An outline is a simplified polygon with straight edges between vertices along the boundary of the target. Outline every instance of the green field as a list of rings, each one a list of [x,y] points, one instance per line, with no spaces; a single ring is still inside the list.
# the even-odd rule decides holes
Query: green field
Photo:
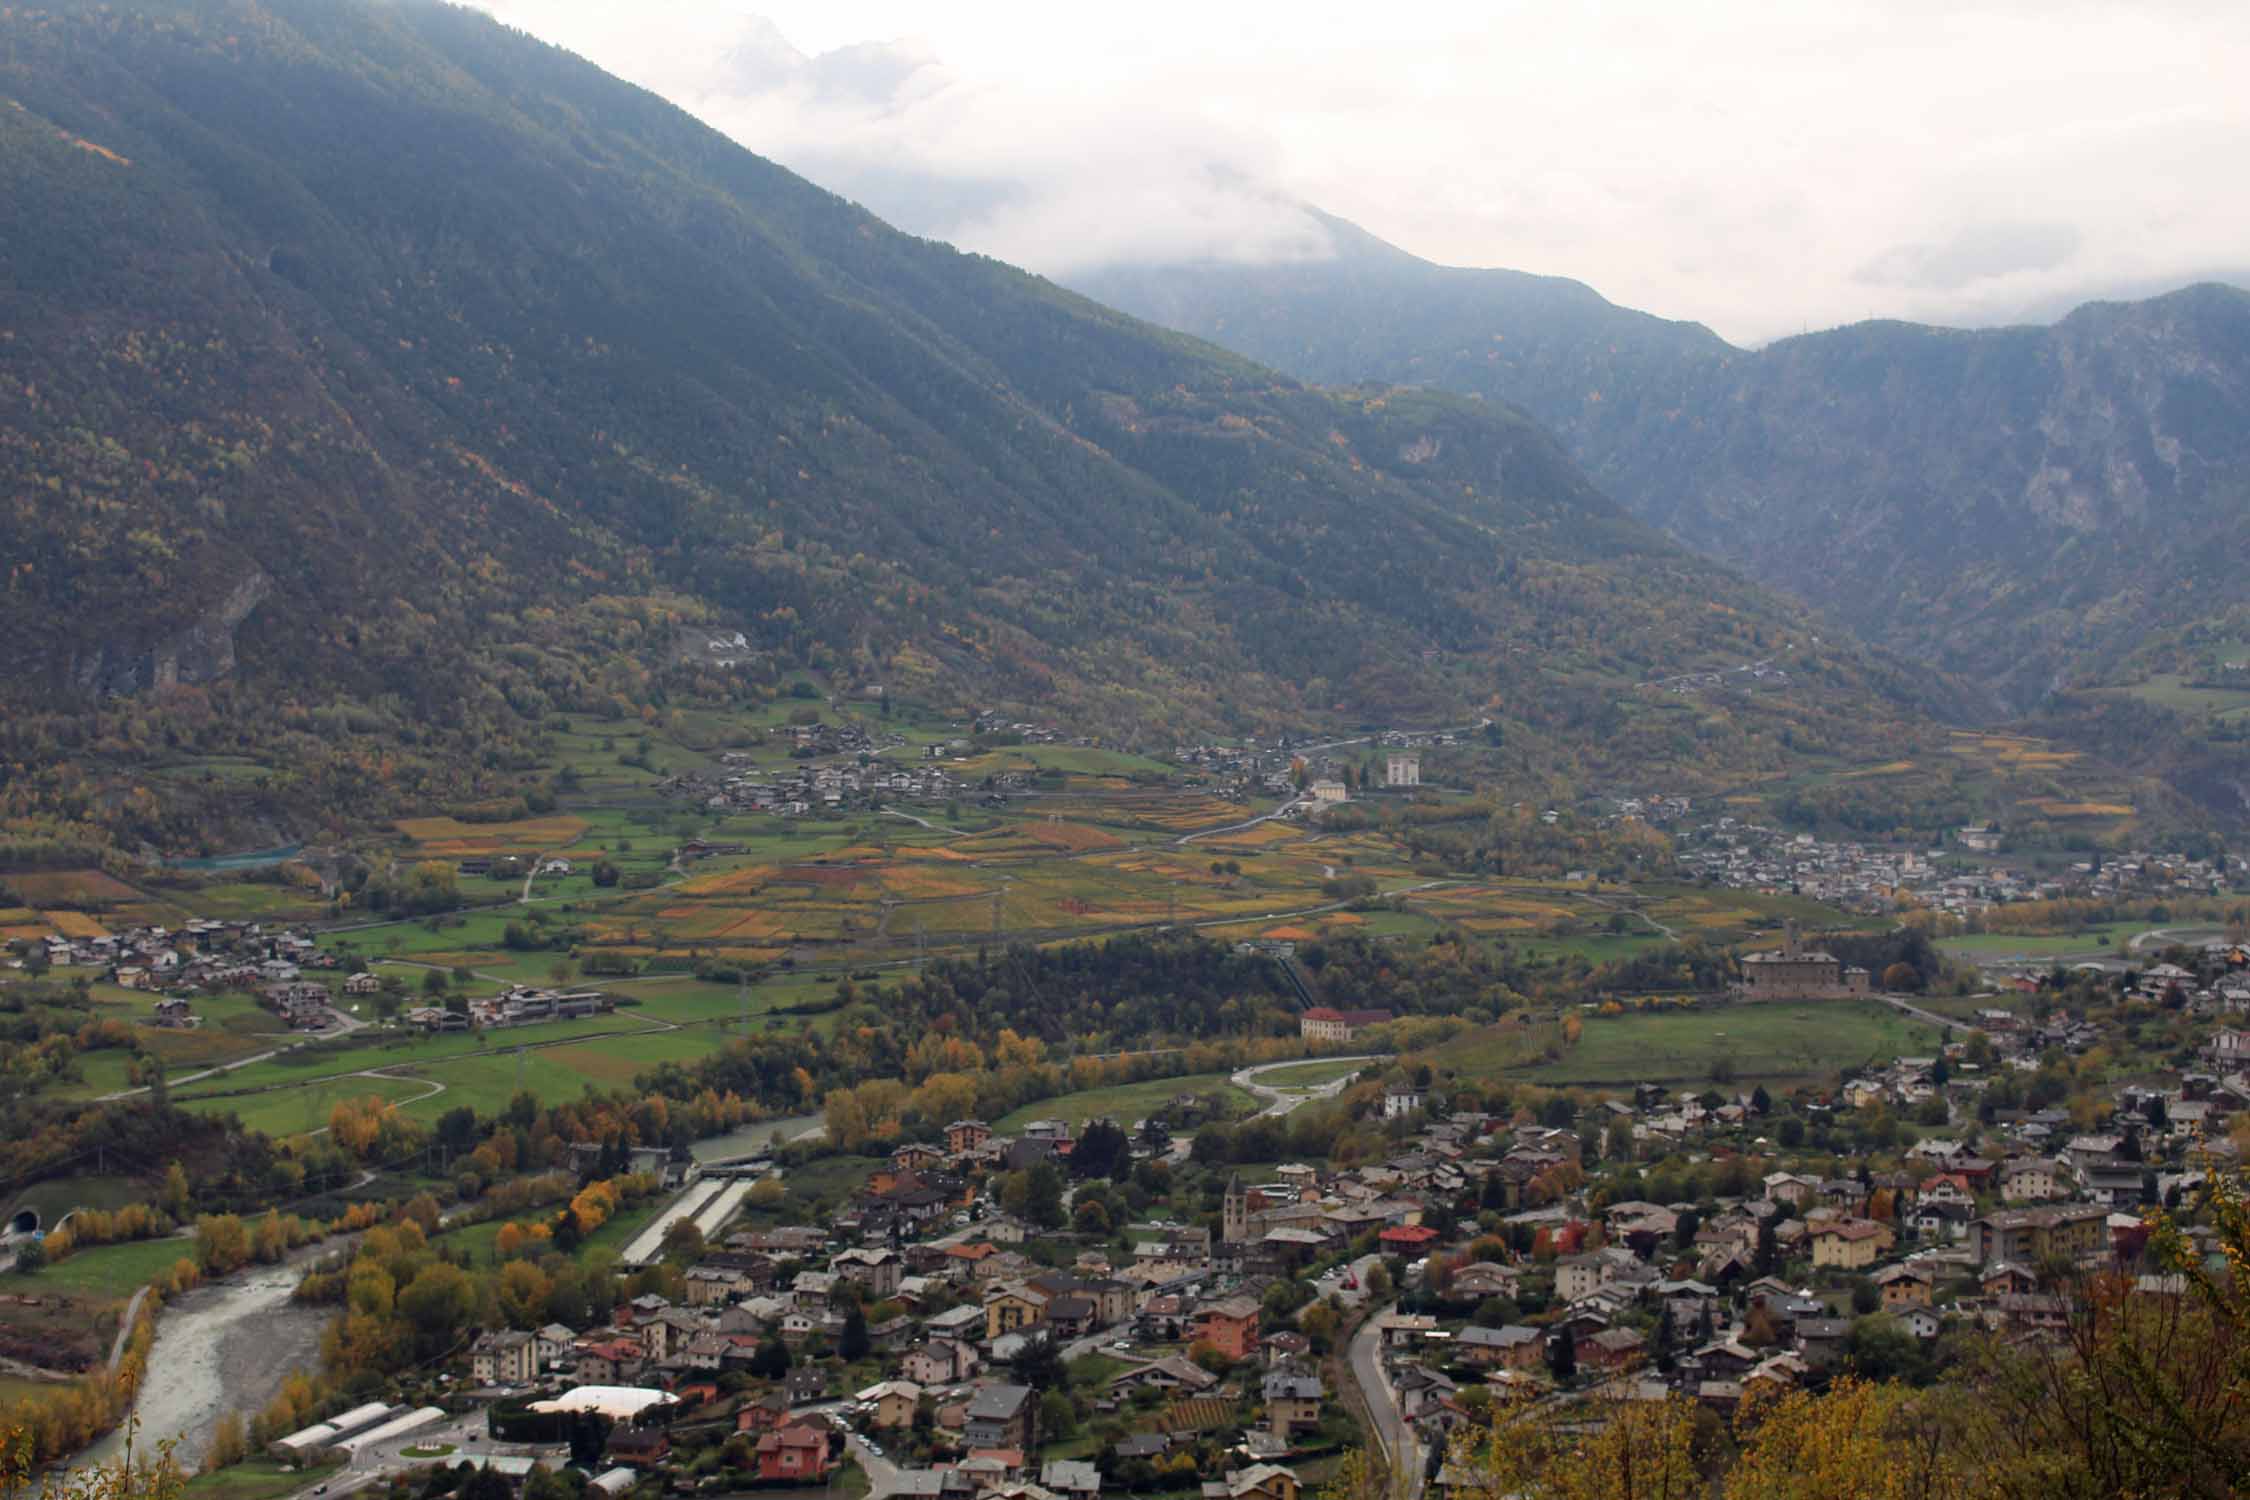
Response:
[[[648,1023],[629,1010],[576,1020],[547,1022],[483,1034],[459,1032],[426,1036],[416,1032],[386,1032],[377,1039],[310,1046],[250,1065],[174,1094],[180,1100],[273,1085],[291,1085],[369,1069],[431,1064],[450,1059],[502,1052],[518,1046],[571,1041],[648,1029]]]
[[[1361,1071],[1382,1065],[1372,1063],[1328,1060],[1309,1062],[1265,1071],[1258,1074],[1255,1081],[1266,1087],[1287,1090],[1315,1088]]]
[[[626,1208],[583,1240],[580,1255],[600,1250],[618,1255],[657,1216],[674,1195],[666,1193],[656,1193],[641,1202]],[[543,1216],[548,1210],[541,1210],[529,1217]]]
[[[77,1208],[114,1209],[130,1203],[151,1201],[150,1187],[137,1178],[123,1175],[87,1175],[51,1179],[30,1185],[4,1200],[8,1216],[25,1207],[37,1210],[42,1226],[52,1227],[65,1214]]]
[[[344,1101],[374,1096],[395,1101],[411,1100],[428,1092],[428,1085],[415,1079],[360,1075],[348,1075],[243,1095],[181,1101],[181,1107],[205,1114],[237,1116],[245,1127],[279,1138],[325,1128],[334,1105]]]
[[[2027,997],[2011,993],[1994,996],[1989,994],[1965,996],[1929,995],[1917,997],[1914,1002],[1917,1007],[1957,1021],[1965,1028],[1973,1027],[1975,1014],[1980,1009],[2018,1010],[2026,1003]]]
[[[1624,934],[1603,933],[1564,937],[1529,937],[1511,940],[1511,947],[1528,958],[1545,959],[1576,957],[1597,964],[1630,957],[1645,951],[1666,946],[1671,940],[1658,933],[1643,930]]]
[[[470,1263],[479,1265],[495,1263],[494,1249],[499,1232],[509,1220],[505,1218],[498,1218],[441,1230],[437,1238],[450,1254],[466,1255]],[[550,1216],[555,1211],[551,1206],[523,1211],[513,1217],[520,1222]]]
[[[521,1086],[546,1101],[575,1098],[590,1086],[605,1090],[627,1086],[636,1074],[667,1061],[689,1063],[710,1055],[724,1040],[713,1027],[609,1037],[598,1041],[526,1050],[519,1061],[512,1049],[416,1065],[415,1076],[445,1085],[445,1092],[406,1108],[407,1116],[432,1120],[450,1110],[466,1104],[485,1116],[499,1113]]]
[[[607,987],[635,1002],[607,1015],[487,1032],[434,1035],[385,1029],[367,1039],[306,1046],[182,1087],[174,1096],[182,1106],[207,1113],[234,1113],[249,1127],[279,1136],[320,1128],[336,1101],[373,1094],[406,1102],[409,1116],[427,1121],[464,1104],[488,1116],[502,1109],[520,1086],[547,1102],[578,1097],[589,1087],[625,1087],[640,1072],[666,1062],[693,1063],[739,1037],[744,998],[736,987],[678,975],[616,981]],[[830,1017],[773,1017],[776,1008],[823,1000],[833,992],[837,976],[807,974],[760,983],[748,991],[750,1025],[757,1029],[830,1024]],[[71,1094],[88,1097],[125,1086],[123,1052],[91,1054],[80,1062],[84,1081],[70,1086]],[[210,1040],[227,1042],[235,1056],[270,1045],[213,1031]],[[443,1093],[430,1094],[429,1082],[445,1084]],[[447,938],[458,943],[464,935],[448,928]],[[367,1077],[376,1068],[397,1076]]]
[[[307,1468],[285,1467],[268,1458],[251,1458],[230,1467],[190,1479],[182,1490],[183,1500],[276,1500],[316,1483],[339,1467],[334,1465]]]
[[[40,1399],[69,1390],[69,1383],[44,1381],[5,1375],[0,1375],[0,1411],[4,1411],[27,1399]]]
[[[200,913],[227,919],[289,922],[318,920],[328,912],[328,905],[315,890],[296,885],[267,882],[213,882],[182,893],[182,897]]]
[[[1021,1108],[995,1123],[994,1129],[1003,1134],[1018,1131],[1030,1120],[1055,1119],[1076,1127],[1096,1118],[1106,1117],[1127,1128],[1180,1093],[1204,1094],[1219,1091],[1240,1113],[1250,1112],[1258,1106],[1254,1097],[1230,1083],[1228,1074],[1212,1073],[1143,1081],[1060,1096]]]
[[[803,1223],[828,1207],[842,1203],[863,1185],[871,1171],[889,1164],[887,1157],[851,1155],[819,1157],[783,1173],[784,1199],[778,1206],[765,1210],[746,1206],[744,1217],[758,1224]]]
[[[125,1299],[160,1272],[170,1269],[179,1259],[192,1255],[192,1245],[185,1239],[167,1238],[86,1248],[29,1276],[11,1273],[0,1277],[0,1292],[21,1295],[65,1293],[107,1299]]]
[[[2196,687],[2181,673],[2155,675],[2145,682],[2113,691],[2174,711],[2200,716],[2214,714],[2222,718],[2234,717],[2250,710],[2250,689]]]
[[[1940,939],[1938,945],[1946,953],[1973,958],[2003,958],[2017,956],[2032,958],[2123,956],[2131,939],[2151,927],[2147,921],[2137,919],[2096,925],[2074,933],[2058,935],[1966,934]]]
[[[1524,1061],[1495,1044],[1483,1060],[1474,1041],[1448,1048],[1434,1059],[1469,1076],[1511,1076],[1549,1085],[1596,1085],[1625,1088],[1640,1082],[1680,1083],[1707,1080],[1720,1059],[1731,1061],[1737,1083],[1821,1080],[1843,1067],[1935,1052],[1941,1040],[1935,1031],[1876,1002],[1834,1001],[1779,1004],[1739,1005],[1585,1018],[1582,1039],[1556,1062]]]

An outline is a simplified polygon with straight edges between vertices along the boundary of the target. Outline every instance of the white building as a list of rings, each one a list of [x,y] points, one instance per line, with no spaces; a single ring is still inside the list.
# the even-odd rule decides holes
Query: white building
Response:
[[[1386,784],[1391,787],[1412,787],[1420,785],[1420,754],[1413,751],[1390,751],[1386,758]]]

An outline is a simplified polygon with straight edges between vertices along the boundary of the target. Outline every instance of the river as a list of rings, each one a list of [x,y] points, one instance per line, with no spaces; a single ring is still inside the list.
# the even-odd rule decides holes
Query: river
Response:
[[[300,1251],[282,1266],[253,1268],[171,1300],[161,1311],[148,1369],[135,1408],[141,1423],[135,1451],[147,1453],[168,1436],[180,1438],[174,1456],[191,1471],[200,1464],[216,1421],[229,1410],[253,1416],[269,1402],[291,1370],[315,1366],[330,1309],[297,1306],[290,1299],[307,1262],[338,1248],[335,1243]],[[822,1126],[821,1116],[809,1115],[757,1122],[694,1145],[697,1159],[712,1160],[750,1154]],[[124,1426],[80,1454],[79,1466],[110,1462],[124,1453]]]
[[[696,1160],[705,1163],[752,1155],[773,1145],[787,1142],[823,1126],[823,1116],[805,1115],[758,1122],[740,1127],[723,1135],[696,1142],[689,1148]]]
[[[264,850],[248,851],[224,855],[165,859],[167,868],[191,872],[220,872],[258,868],[286,862],[301,854],[305,846],[301,842]]]
[[[254,1268],[172,1299],[159,1313],[156,1336],[135,1408],[141,1426],[135,1440],[136,1454],[149,1454],[167,1437],[180,1439],[173,1456],[191,1473],[200,1463],[219,1417],[232,1410],[251,1418],[269,1402],[291,1370],[315,1366],[330,1310],[291,1303],[307,1254],[302,1252],[284,1265]],[[124,1425],[79,1456],[78,1466],[108,1463],[124,1455]]]

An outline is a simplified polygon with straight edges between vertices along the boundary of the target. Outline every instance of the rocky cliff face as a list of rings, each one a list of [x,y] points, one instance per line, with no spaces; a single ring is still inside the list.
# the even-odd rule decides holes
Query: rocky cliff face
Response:
[[[2140,304],[2086,307],[2052,328],[1963,332],[1885,323],[1835,330],[1674,376],[1674,399],[1627,419],[1583,406],[1565,430],[1602,480],[1632,507],[1702,549],[1735,558],[1889,645],[1988,683],[2005,702],[2021,708],[2064,682],[2099,672],[2151,630],[2181,623],[2203,603],[2202,589],[2239,570],[2250,542],[2241,523],[2250,493],[2250,294],[2206,285]]]
[[[72,687],[81,697],[128,696],[147,690],[206,683],[228,675],[236,668],[235,631],[273,591],[272,579],[255,567],[210,606],[195,614],[185,627],[147,644],[98,636],[71,659],[68,676]]]
[[[2054,326],[1969,332],[1894,323],[1864,323],[1744,352],[1700,328],[1613,306],[1582,285],[1560,279],[1432,266],[1341,224],[1333,261],[1279,267],[1189,266],[1094,272],[1077,284],[1107,301],[1323,382],[1388,379],[1507,399],[1554,429],[1594,479],[1634,512],[1827,610],[1876,640],[1985,684],[1996,708],[2026,706],[2059,685],[2100,673],[2148,633],[2185,622],[2250,561],[2250,293],[2204,285],[2143,302],[2085,306]]]

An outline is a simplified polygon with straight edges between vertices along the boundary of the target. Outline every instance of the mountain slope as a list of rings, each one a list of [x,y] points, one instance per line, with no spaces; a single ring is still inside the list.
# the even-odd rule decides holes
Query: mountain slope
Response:
[[[1519,405],[1573,446],[1579,430],[1595,419],[1606,427],[1625,421],[1643,402],[1670,399],[1684,371],[1725,364],[1740,353],[1699,324],[1670,321],[1612,304],[1581,282],[1515,271],[1454,268],[1422,260],[1335,216],[1307,209],[1330,237],[1331,257],[1262,265],[1233,262],[1102,267],[1072,275],[1070,285],[1101,302],[1209,340],[1306,379],[1337,385],[1377,379],[1477,394]]]
[[[2027,707],[2055,688],[2101,675],[2151,631],[2188,622],[2216,583],[2250,563],[2250,321],[2250,294],[2209,284],[2139,303],[2085,306],[2053,327],[1966,332],[1894,323],[1859,324],[1741,352],[1700,329],[1613,307],[1574,282],[1431,266],[1344,225],[1333,261],[1261,269],[1202,265],[1108,271],[1078,279],[1089,294],[1312,378],[1410,381],[1517,402],[1554,430],[1597,481],[1637,514],[1826,608],[1871,638],[1986,685],[2002,703]]]
[[[350,803],[400,755],[428,758],[405,795],[463,795],[505,774],[515,733],[558,706],[628,711],[711,687],[668,666],[683,622],[732,621],[762,653],[753,675],[801,665],[959,703],[987,697],[1043,706],[1093,731],[1144,737],[1342,717],[1454,718],[1495,705],[1515,724],[1598,758],[1628,746],[1593,730],[1587,702],[1669,673],[1787,655],[1801,691],[1711,711],[1657,761],[1756,763],[1788,735],[1834,743],[1870,718],[1913,722],[1927,685],[1846,642],[1813,643],[1809,617],[1626,517],[1521,413],[1431,392],[1316,391],[1209,346],[1163,333],[1002,265],[904,236],[581,61],[466,12],[428,4],[148,2],[11,9],[0,21],[0,184],[11,222],[0,238],[0,489],[11,569],[0,607],[16,815],[114,806],[61,774],[68,746],[226,748],[286,762],[329,803]],[[183,832],[151,812],[141,834],[160,843]]]

